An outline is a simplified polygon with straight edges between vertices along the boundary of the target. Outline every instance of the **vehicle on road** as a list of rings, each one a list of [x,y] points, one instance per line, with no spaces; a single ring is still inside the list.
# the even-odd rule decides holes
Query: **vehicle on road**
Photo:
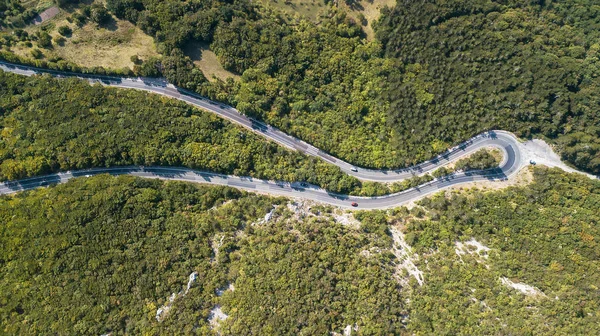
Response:
[[[358,203],[354,202],[353,202],[350,204],[354,207],[357,207],[358,205]]]
[[[358,172],[358,169],[356,167],[352,167],[351,170],[351,171],[356,172]]]
[[[531,160],[528,162],[532,165],[536,165],[536,161],[532,160]]]

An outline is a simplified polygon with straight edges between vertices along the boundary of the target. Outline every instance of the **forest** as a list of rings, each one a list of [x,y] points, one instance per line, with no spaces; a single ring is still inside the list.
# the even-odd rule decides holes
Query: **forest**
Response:
[[[290,201],[249,194],[230,188],[105,175],[73,180],[66,184],[0,198],[0,331],[4,334],[80,334],[211,335],[210,315],[219,304],[228,316],[218,328],[222,335],[277,335],[341,333],[346,326],[359,323],[362,335],[399,334],[405,326],[398,322],[403,312],[404,302],[391,273],[387,254],[366,259],[359,254],[363,249],[384,248],[389,241],[386,236],[336,224],[330,209],[318,206],[308,209]],[[180,293],[159,322],[156,317],[158,309],[169,302],[172,293]],[[187,290],[189,275],[197,271],[197,277]],[[233,286],[219,297],[219,291],[229,285]],[[267,224],[264,215],[271,211],[272,215]]]
[[[255,195],[230,188],[105,175],[71,180],[66,184],[0,197],[0,328],[6,334],[199,334],[212,334],[217,330],[224,335],[341,333],[349,324],[360,335],[403,334],[409,335],[504,334],[570,335],[599,333],[599,261],[600,183],[579,175],[565,173],[559,169],[533,168],[534,182],[497,191],[456,191],[447,195],[442,193],[423,200],[410,210],[404,207],[386,211],[355,211],[356,224],[338,219],[342,214],[332,207]],[[396,271],[401,261],[391,250],[390,228],[399,228],[416,256],[416,265],[423,273],[423,286],[414,281],[400,282],[408,274]],[[532,286],[537,293],[524,294],[506,285],[507,281]],[[216,306],[227,316],[217,327],[209,322]],[[458,254],[460,244],[475,240],[485,247],[481,253],[472,245]],[[156,319],[157,310],[167,304],[173,292],[177,294],[167,313]],[[191,273],[198,275],[185,291]]]
[[[422,286],[405,272],[410,288],[402,288],[402,294],[409,295],[407,333],[413,335],[584,335],[600,333],[600,315],[597,308],[600,303],[598,284],[600,280],[600,250],[598,244],[600,237],[600,182],[578,174],[567,174],[562,169],[532,168],[533,180],[530,184],[514,186],[499,191],[463,190],[437,194],[419,201],[417,206],[411,208],[401,207],[388,211],[367,211],[356,214],[364,227],[366,223],[378,223],[388,235],[391,227],[404,231],[404,241],[412,248],[414,263],[423,273],[424,282]],[[524,294],[517,288],[532,288]],[[512,288],[509,284],[520,285]]]
[[[413,209],[410,217],[398,212],[392,221],[399,220],[406,226],[406,239],[421,257],[419,267],[425,268],[426,285],[415,289],[409,310],[414,313],[408,328],[417,334],[451,335],[462,334],[516,334],[559,335],[598,334],[600,330],[600,317],[597,308],[600,303],[600,293],[597,286],[600,281],[600,250],[598,244],[600,237],[600,182],[577,174],[568,174],[558,169],[534,168],[534,183],[497,192],[461,192],[445,198],[441,194],[421,201],[422,212]],[[490,249],[485,257],[476,253],[457,256],[457,242],[469,241],[474,238]],[[515,283],[524,283],[538,289],[541,295],[525,295],[507,287],[500,281],[504,277]]]
[[[525,138],[534,136],[549,139],[555,144],[563,158],[577,167],[598,174],[600,170],[600,119],[597,111],[600,106],[598,95],[600,16],[600,7],[597,1],[493,1],[429,0],[418,2],[407,0],[399,0],[394,10],[385,11],[377,29],[378,37],[385,46],[385,54],[404,65],[401,72],[390,75],[384,97],[390,104],[386,121],[395,131],[395,141],[428,143],[435,139],[453,143],[487,129],[503,129],[512,131]],[[411,134],[410,129],[420,130]]]
[[[341,220],[335,209],[245,193],[235,189],[123,177],[100,176],[76,179],[60,185],[0,198],[0,334],[212,334],[210,320],[219,305],[227,317],[217,329],[223,334],[325,334],[356,326],[358,334],[456,335],[461,334],[600,334],[599,260],[600,182],[547,168],[533,168],[533,183],[494,191],[455,191],[426,198],[412,208],[354,213],[358,223]],[[236,106],[242,112],[261,119],[359,166],[398,167],[420,162],[481,131],[502,127],[524,138],[541,137],[555,144],[563,158],[580,169],[600,173],[600,129],[597,93],[600,6],[593,1],[399,0],[395,9],[386,9],[376,29],[378,40],[366,42],[358,24],[333,8],[318,24],[301,19],[284,22],[282,15],[246,1],[106,0],[107,11],[132,22],[155,38],[161,57],[139,62],[133,70],[86,68],[60,60],[18,58],[8,50],[14,43],[44,42],[44,37],[0,33],[0,58],[65,70],[165,77],[173,83]],[[93,86],[75,79],[57,80],[46,76],[27,78],[0,72],[0,179],[7,180],[64,170],[117,165],[170,165],[287,181],[306,181],[335,192],[376,195],[417,185],[456,170],[489,168],[499,163],[493,153],[482,151],[448,169],[390,186],[361,182],[316,159],[290,152],[226,121],[182,103],[146,93]],[[208,42],[225,68],[241,75],[240,81],[209,83],[182,50],[187,42]],[[414,279],[405,284],[399,281],[398,266],[404,262],[393,253],[391,227],[401,230],[425,281],[421,287]],[[16,29],[32,14],[20,9],[18,0],[0,3],[0,27]],[[510,283],[532,286],[534,294],[520,292]],[[159,323],[156,310],[169,306]],[[78,1],[64,0],[59,5],[70,6]],[[473,240],[485,246],[480,252]]]
[[[395,9],[384,9],[379,23],[375,25],[377,40],[365,40],[360,25],[333,7],[316,23],[300,18],[290,19],[285,14],[242,0],[231,3],[206,0],[185,1],[129,0],[107,0],[106,9],[117,17],[131,21],[155,39],[161,57],[141,61],[133,70],[93,68],[85,69],[61,60],[19,58],[8,51],[11,44],[20,43],[14,35],[2,35],[0,43],[5,45],[0,58],[56,68],[105,73],[126,73],[149,76],[164,76],[173,83],[235,106],[243,113],[261,119],[334,155],[359,166],[382,168],[404,167],[423,161],[472,136],[489,129],[505,129],[525,138],[540,137],[552,142],[563,158],[578,168],[597,174],[600,170],[600,128],[596,111],[600,104],[595,94],[598,63],[598,6],[587,1],[535,2],[478,0],[466,2],[461,0],[416,2],[400,0]],[[184,52],[185,46],[193,42],[207,43],[217,55],[224,68],[242,76],[239,81],[209,83]]]
[[[0,125],[2,129],[0,145],[0,179],[12,180],[59,171],[121,165],[150,165],[181,166],[221,173],[285,181],[305,181],[322,187],[330,191],[343,193],[360,192],[361,184],[359,180],[344,173],[338,168],[319,159],[288,150],[257,135],[207,112],[196,109],[182,102],[139,91],[108,88],[98,85],[91,86],[86,82],[76,79],[59,80],[48,76],[38,77],[26,77],[0,72]]]

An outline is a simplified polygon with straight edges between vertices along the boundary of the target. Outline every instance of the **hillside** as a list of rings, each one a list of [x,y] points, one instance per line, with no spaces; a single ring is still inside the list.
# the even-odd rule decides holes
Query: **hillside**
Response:
[[[327,0],[226,1],[202,0],[91,0],[27,1],[9,0],[0,3],[0,60],[63,71],[147,77],[127,80],[100,78],[118,89],[75,78],[55,78],[45,73],[27,77],[11,73],[23,70],[8,63],[0,73],[0,240],[0,334],[5,335],[490,335],[600,335],[600,181],[542,165],[562,163],[544,142],[520,142],[534,137],[547,140],[569,165],[600,175],[600,126],[599,101],[600,2],[592,0],[536,1],[498,0],[401,0],[379,13],[375,10],[390,0],[331,1]],[[485,133],[442,157],[402,172],[372,172],[363,168],[408,168],[490,128],[511,131]],[[209,112],[185,103],[190,97],[152,77],[157,77],[215,100],[202,102]],[[310,147],[234,112],[216,101],[224,102],[318,148]],[[60,14],[36,26],[31,21],[37,12],[56,5]],[[116,177],[98,169],[95,175],[84,168],[143,166],[109,171],[137,175]],[[216,178],[168,167],[185,167],[224,175]],[[411,188],[407,193],[366,200],[357,196],[384,195]]]
[[[351,329],[359,335],[398,334],[577,334],[598,332],[598,259],[600,183],[556,170],[534,169],[535,180],[531,185],[492,192],[461,192],[428,198],[412,209],[348,213],[319,205],[247,194],[234,189],[122,177],[101,176],[77,179],[63,185],[0,198],[0,330],[7,334],[90,333],[210,334],[217,330],[226,335],[263,334],[320,334]]]
[[[154,39],[162,58],[137,59],[133,72],[142,75],[163,75],[173,83],[236,106],[242,112],[259,118],[336,156],[360,166],[381,168],[408,166],[427,159],[472,136],[488,129],[504,129],[525,137],[542,137],[554,143],[564,159],[579,168],[597,174],[600,168],[600,146],[596,96],[598,19],[593,4],[576,0],[524,4],[518,1],[425,1],[425,12],[420,2],[402,1],[391,10],[385,10],[376,28],[377,40],[365,40],[360,23],[340,9],[324,6],[318,23],[298,16],[292,21],[274,5],[270,10],[244,1],[223,5],[209,1],[201,3],[145,0],[108,0],[105,7],[119,20],[128,20]],[[200,67],[237,80],[209,82],[196,65],[202,58],[192,46],[204,46],[212,65],[205,64]],[[60,59],[14,60],[60,68],[79,67]],[[6,48],[23,43],[6,34],[0,41]],[[108,71],[87,65],[87,71]],[[2,57],[13,59],[5,50]],[[122,73],[121,69],[107,70]]]
[[[463,1],[459,0],[443,1],[431,0],[420,2],[399,0],[395,9],[384,14],[379,26],[378,37],[385,46],[386,56],[395,58],[403,65],[401,73],[388,78],[389,85],[383,96],[389,103],[387,123],[397,133],[394,141],[426,144],[442,140],[452,143],[485,129],[495,128],[510,130],[524,137],[544,137],[553,140],[565,160],[580,168],[596,173],[600,173],[600,131],[597,110],[600,102],[596,93],[598,89],[600,18],[597,14],[599,7],[595,1]]]

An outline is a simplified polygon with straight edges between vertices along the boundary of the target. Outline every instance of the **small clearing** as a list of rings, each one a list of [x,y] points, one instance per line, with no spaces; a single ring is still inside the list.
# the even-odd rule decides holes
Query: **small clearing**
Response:
[[[360,253],[360,255],[364,257],[369,258],[373,255],[382,253],[381,252],[381,249],[378,247],[372,247],[368,250],[362,250]]]
[[[538,139],[534,139],[520,144],[520,149],[525,162],[527,165],[531,159],[537,163],[549,167],[558,167],[569,173],[577,173],[585,175],[593,179],[597,178],[596,176],[582,172],[576,169],[570,167],[564,163],[549,144],[542,140]]]
[[[211,259],[211,263],[216,263],[218,262],[219,250],[220,248],[223,244],[225,237],[224,235],[215,234],[210,244],[213,251],[213,256]]]
[[[471,240],[464,242],[455,242],[455,252],[459,257],[462,262],[462,255],[470,255],[475,256],[476,260],[480,263],[484,263],[488,258],[488,253],[491,249],[472,238]]]
[[[501,277],[500,280],[502,284],[510,288],[512,288],[518,291],[527,296],[532,297],[546,297],[546,296],[542,291],[537,288],[527,284],[523,283],[516,283],[505,277]]]
[[[351,17],[359,24],[363,24],[363,28],[368,40],[372,40],[376,37],[372,26],[379,18],[381,14],[381,9],[385,7],[393,8],[396,4],[396,0],[361,0],[363,1],[349,2],[338,1],[339,7],[346,9]],[[361,23],[361,15],[364,16],[364,21]],[[365,26],[364,24],[365,20],[367,24]]]
[[[213,308],[210,312],[209,315],[208,319],[210,326],[210,328],[214,330],[218,328],[221,322],[228,318],[229,316],[222,311],[221,306],[217,304]]]
[[[266,7],[281,11],[288,14],[292,17],[301,17],[319,23],[322,15],[326,13],[330,8],[330,6],[344,10],[354,21],[362,27],[368,40],[373,40],[375,36],[372,24],[378,20],[381,14],[381,9],[385,7],[393,8],[396,4],[396,0],[371,0],[347,1],[333,0],[330,5],[326,4],[324,0],[258,0]]]
[[[208,45],[206,43],[192,42],[187,42],[184,53],[191,58],[194,63],[202,72],[209,81],[214,81],[218,79],[225,81],[229,78],[237,80],[241,77],[223,68],[216,54],[210,50]]]
[[[276,204],[275,206],[274,204],[273,207],[269,212],[265,214],[264,218],[260,219],[257,221],[250,224],[252,226],[261,225],[270,222],[277,208]]]
[[[218,297],[220,297],[227,291],[231,291],[232,293],[235,289],[234,285],[231,283],[227,283],[224,287],[216,289],[216,291],[215,292]]]
[[[353,325],[348,325],[344,328],[342,333],[341,334],[337,332],[333,331],[329,333],[333,336],[350,336],[354,334],[358,331],[358,326],[356,323]],[[355,333],[352,332],[354,331]]]
[[[88,23],[81,27],[69,22],[65,19],[55,18],[52,22],[53,28],[47,32],[54,38],[59,38],[58,27],[67,26],[73,30],[72,35],[66,38],[64,43],[59,44],[54,41],[52,47],[47,49],[39,48],[46,59],[53,58],[61,58],[85,67],[101,66],[110,69],[133,68],[134,64],[131,60],[132,56],[137,55],[140,59],[145,60],[151,57],[158,57],[153,38],[147,35],[130,22],[113,18],[109,24],[99,26],[94,23]],[[37,49],[36,42],[30,47],[23,43],[19,43],[18,45],[11,47],[11,51],[23,57],[32,58],[30,50]],[[31,28],[30,34],[41,28]]]
[[[301,220],[307,217],[314,217],[315,215],[309,211],[314,202],[310,201],[291,201],[287,203],[287,209],[293,213],[291,220]]]
[[[360,228],[360,222],[354,218],[353,214],[340,209],[337,209],[332,215],[334,220],[341,225],[356,229]]]

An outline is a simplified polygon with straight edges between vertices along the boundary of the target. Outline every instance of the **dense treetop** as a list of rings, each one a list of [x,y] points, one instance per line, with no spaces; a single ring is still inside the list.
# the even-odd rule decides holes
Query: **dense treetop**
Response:
[[[335,192],[359,192],[360,181],[343,173],[339,168],[318,159],[287,150],[282,147],[210,113],[201,111],[181,102],[138,91],[107,88],[100,85],[91,85],[78,79],[58,80],[47,76],[29,78],[0,72],[0,125],[2,129],[0,145],[0,180],[10,180],[64,170],[121,165],[150,165],[181,166],[243,176],[251,176],[273,180],[306,181]]]
[[[426,285],[416,288],[410,307],[412,315],[408,328],[418,334],[452,335],[459,334],[528,334],[551,335],[596,334],[600,331],[600,315],[597,308],[600,303],[598,284],[600,280],[600,250],[598,243],[600,236],[600,183],[581,175],[567,174],[558,169],[535,168],[533,184],[521,187],[512,187],[503,191],[463,193],[446,198],[440,195],[421,201],[424,212],[413,210],[412,220],[398,214],[407,229],[406,239],[421,256],[419,267],[425,271]],[[474,238],[492,250],[484,254],[456,255],[457,242],[466,242]],[[502,278],[537,288],[542,293],[535,295],[524,295],[504,284]]]
[[[0,2],[0,29],[8,27],[13,28],[19,27],[23,27],[30,23],[37,13],[35,9],[31,8],[27,8],[18,0],[4,0]]]
[[[193,184],[104,175],[73,180],[63,185],[0,198],[0,332],[7,334],[196,334],[211,334],[208,321],[212,310],[219,304],[229,317],[221,323],[222,335],[268,334],[289,335],[302,333],[321,334],[331,331],[342,332],[346,325],[358,323],[365,334],[399,333],[404,327],[398,322],[403,311],[403,301],[386,255],[363,258],[360,250],[386,247],[387,237],[336,224],[328,208],[318,207],[310,210],[290,211],[288,201],[247,194],[231,188],[199,186]],[[173,293],[185,292],[191,272],[197,272],[197,278],[185,295],[179,294],[168,311],[157,321],[157,311]],[[229,282],[236,289],[218,297],[217,290],[227,288]],[[264,222],[264,215],[277,207],[269,222]]]
[[[388,77],[389,85],[384,96],[389,101],[388,124],[397,131],[398,141],[422,142],[443,141],[454,142],[486,129],[495,128],[511,130],[522,136],[541,136],[554,140],[564,158],[579,167],[596,173],[600,172],[600,125],[598,92],[600,19],[598,1],[586,1],[444,1],[431,0],[419,2],[399,0],[395,8],[385,13],[378,30],[378,36],[385,45],[387,56],[395,58],[404,65],[402,73]],[[410,134],[409,129],[420,130]]]

